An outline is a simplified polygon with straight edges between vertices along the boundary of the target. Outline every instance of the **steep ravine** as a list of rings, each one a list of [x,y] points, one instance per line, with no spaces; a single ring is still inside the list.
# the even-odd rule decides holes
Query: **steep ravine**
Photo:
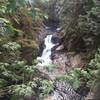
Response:
[[[39,63],[37,65],[38,70],[39,70],[46,75],[47,75],[47,78],[55,83],[54,86],[55,84],[55,89],[52,93],[52,95],[48,96],[49,97],[43,100],[84,100],[84,98],[80,95],[74,91],[73,87],[68,83],[65,81],[55,81],[56,78],[61,76],[65,74],[65,73],[78,65],[82,63],[81,58],[82,57],[78,54],[72,57],[69,56],[69,54],[67,54],[67,52],[63,50],[64,48],[64,46],[62,45],[60,45],[60,37],[58,37],[56,30],[52,30],[52,28],[51,27],[47,27],[44,29],[45,33],[44,44],[44,48],[42,53],[40,57],[37,57],[37,60],[39,60]]]

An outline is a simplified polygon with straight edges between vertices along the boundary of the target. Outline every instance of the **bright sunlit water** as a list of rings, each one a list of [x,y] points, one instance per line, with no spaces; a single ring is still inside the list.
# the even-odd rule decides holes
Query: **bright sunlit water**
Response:
[[[37,57],[37,61],[38,60],[42,62],[37,65],[45,66],[44,65],[52,64],[51,56],[51,52],[52,48],[56,45],[51,42],[53,41],[51,41],[53,36],[51,35],[47,35],[47,37],[46,37],[44,42],[45,46],[45,48],[44,49],[41,57]]]

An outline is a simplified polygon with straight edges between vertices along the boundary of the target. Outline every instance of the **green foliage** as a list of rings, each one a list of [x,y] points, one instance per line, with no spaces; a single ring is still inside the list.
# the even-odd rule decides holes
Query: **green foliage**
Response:
[[[0,20],[1,24],[6,23],[4,24],[9,24],[10,23],[7,19],[3,18],[0,18]]]
[[[40,27],[42,23],[42,19],[45,13],[44,13],[40,10],[41,11],[36,10],[34,6],[30,6],[29,2],[28,2],[25,0],[6,0],[8,1],[1,2],[1,10],[0,14],[1,12],[0,20],[3,20],[4,21],[4,25],[2,26],[4,30],[3,29],[3,34],[5,31],[6,35],[8,33],[12,34],[17,33],[23,33],[24,30],[24,34],[27,33],[31,35],[31,38],[34,30],[35,32],[40,23]],[[30,30],[28,27],[26,30],[27,24],[29,28],[30,26]],[[23,25],[23,27],[19,27],[21,26],[22,23]],[[36,38],[37,38],[35,34],[34,36]],[[38,20],[38,24],[37,22]],[[0,27],[1,29],[1,25]],[[3,15],[5,16],[2,16]],[[7,22],[9,23],[6,23]],[[33,26],[35,27],[32,27]]]
[[[3,79],[0,79],[0,88],[7,86],[7,81]]]
[[[46,16],[48,16],[47,13],[48,1],[50,0],[33,0],[32,6],[33,10],[32,8],[33,12],[34,13],[32,13],[34,18],[38,19],[36,20],[41,20],[42,19]]]
[[[88,52],[86,53],[91,55],[90,57],[86,55],[89,60],[92,55],[92,60],[90,61],[89,65],[82,69],[75,69],[67,74],[61,77],[60,79],[67,80],[72,84],[75,89],[77,89],[80,85],[81,79],[86,79],[87,84],[89,87],[93,86],[94,83],[96,83],[95,85],[98,87],[100,87],[100,76],[99,78],[100,70],[100,50],[96,53],[94,58],[93,57],[95,55],[91,54],[94,53],[100,45],[100,1],[96,0],[81,0],[81,3],[80,0],[76,0],[76,2],[73,0],[62,0],[59,6],[61,11],[59,17],[60,21],[60,25],[62,29],[63,34],[64,32],[63,39],[63,43],[65,47],[69,51],[71,51],[70,47],[71,48],[75,51],[77,46],[74,46],[80,44],[78,47],[81,53],[81,49],[80,45],[82,46],[81,42],[78,41],[78,37],[82,39],[85,45],[85,50]],[[99,89],[95,89],[98,91],[100,90]],[[76,47],[75,48],[75,49],[72,48]],[[98,92],[96,92],[97,94],[98,94]],[[57,3],[58,4],[59,0]],[[62,37],[62,34],[61,35]],[[75,43],[77,44],[74,44]]]
[[[44,65],[44,69],[46,69],[48,71],[52,71],[55,66],[56,65],[49,64],[48,65]]]
[[[79,68],[75,68],[75,69],[62,76],[57,78],[57,80],[67,80],[74,88],[75,89],[79,88],[81,84],[81,83],[83,79],[83,83],[85,79],[87,83],[88,88],[89,87],[92,88],[92,87],[96,88],[96,91],[98,86],[99,88],[100,80],[99,82],[100,78],[99,76],[100,72],[100,49],[98,49],[98,51],[96,53],[94,58],[92,59],[91,60],[87,67],[83,69]]]
[[[91,60],[92,61],[88,64],[91,65],[88,67],[92,69],[95,70],[93,69],[98,70],[100,67],[100,49],[97,50],[99,51],[95,54],[95,58]]]
[[[44,0],[38,1],[36,0],[36,5],[32,5],[26,0],[2,0],[4,1],[0,1],[0,100],[3,96],[4,97],[9,94],[9,97],[7,97],[11,100],[17,100],[21,98],[24,99],[24,97],[30,97],[35,94],[36,95],[38,94],[38,96],[42,97],[48,94],[49,94],[49,92],[53,90],[53,83],[50,81],[49,81],[42,79],[33,79],[37,76],[33,76],[38,73],[35,73],[36,69],[37,61],[33,59],[35,54],[37,53],[39,48],[37,43],[38,41],[36,32],[39,31],[40,31],[40,27],[42,27],[42,21],[44,16],[47,16],[46,12],[44,11],[46,6],[48,2],[48,0]],[[22,55],[25,50],[30,52],[28,53],[30,54],[25,54],[30,61],[29,56],[32,54],[32,58],[33,62],[30,66],[24,59],[25,59]],[[39,90],[39,95],[38,92],[37,94],[35,90]],[[3,94],[2,96],[1,98],[1,94]]]
[[[24,68],[24,73],[26,74],[26,78],[28,76],[29,77],[34,74],[36,66],[35,68],[34,64],[33,66],[29,66],[27,64]]]
[[[14,100],[12,99],[17,100],[17,98],[21,98],[22,97],[23,98],[28,97],[32,97],[33,95],[37,95],[38,94],[38,96],[41,100],[42,99],[47,96],[48,96],[48,95],[52,90],[53,92],[53,83],[51,81],[45,80],[44,80],[37,78],[38,79],[34,79],[34,81],[30,81],[29,83],[25,84],[17,85],[13,85],[9,87],[9,93],[13,95],[12,96],[11,99]],[[35,93],[35,89],[37,89],[36,91]],[[36,93],[37,91],[38,93]]]
[[[12,100],[17,100],[19,98],[31,97],[31,96],[39,94],[38,95],[38,97],[42,98],[48,95],[53,89],[53,83],[50,81],[42,79],[34,79],[35,76],[34,75],[36,70],[36,66],[38,62],[35,60],[33,60],[33,64],[32,65],[28,65],[25,61],[21,60],[20,51],[21,47],[22,49],[21,45],[16,42],[13,42],[9,41],[11,42],[6,42],[1,44],[1,48],[0,50],[3,57],[3,60],[0,60],[0,88],[4,91],[5,91],[7,92],[3,94],[10,94],[10,97],[8,97]],[[38,94],[35,90],[37,89],[39,91]],[[7,91],[6,90],[7,88]]]
[[[12,36],[16,33],[15,32],[19,33],[20,31],[22,34],[22,31],[18,29],[14,28],[14,27],[10,21],[8,19],[4,18],[0,18],[0,35],[3,36]]]
[[[15,42],[10,42],[8,43],[3,45],[2,47],[10,51],[11,49],[11,51],[15,51],[21,48],[21,46]]]
[[[100,16],[100,7],[98,6],[94,7],[93,7],[91,11],[92,14],[98,17]]]
[[[25,7],[26,3],[26,1],[24,0],[8,0],[7,6],[7,10],[6,8],[7,12],[11,12],[9,13],[14,12],[17,10],[23,8],[21,7]]]
[[[64,33],[64,42],[66,49],[68,46],[66,42],[74,40],[75,36],[77,38],[77,37],[81,37],[82,38],[84,42],[86,47],[90,49],[90,47],[96,49],[97,49],[97,48],[99,44],[100,28],[99,22],[100,20],[100,6],[99,2],[97,5],[94,1],[97,1],[95,0],[82,0],[80,3],[80,0],[76,0],[76,4],[74,1],[75,0],[68,1],[70,0],[65,0],[61,2],[65,2],[60,6],[63,6],[61,11],[60,20],[61,26],[63,30],[62,32]],[[77,42],[77,39],[76,40],[75,42]],[[69,48],[68,48],[69,50],[71,49]]]
[[[19,59],[20,57],[19,52],[20,52],[19,50],[21,47],[18,43],[14,42],[9,42],[7,43],[2,45],[1,47],[1,49],[2,47],[1,52],[3,55],[2,55],[4,58],[1,63],[1,59],[0,61],[0,78],[1,76],[0,83],[0,88],[3,88],[4,90],[10,86],[12,87],[12,85],[14,86],[12,94],[13,92],[15,96],[16,94],[20,96],[20,95],[25,93],[22,91],[26,91],[25,92],[27,95],[30,94],[30,90],[27,89],[31,89],[27,86],[27,87],[23,87],[23,84],[21,89],[21,85],[16,85],[20,82],[22,83],[20,84],[25,83],[26,83],[32,79],[32,75],[34,74],[35,69],[35,65],[29,66],[31,65],[26,65],[26,62]],[[11,90],[13,89],[9,89],[7,90]],[[6,57],[8,56],[9,58]],[[19,95],[18,93],[19,90]],[[24,90],[22,89],[24,88]]]
[[[3,76],[9,79],[11,80],[9,81],[17,81],[22,80],[23,82],[27,82],[25,81],[30,80],[32,74],[33,76],[35,69],[34,65],[32,66],[26,65],[24,61],[14,61],[14,62],[10,64],[6,63],[0,63],[1,67],[0,69],[1,73],[0,75],[3,77]]]
[[[95,55],[95,56],[90,62],[88,68],[87,67],[89,74],[90,72],[91,77],[88,82],[88,84],[91,88],[92,92],[94,92],[94,100],[99,100],[100,98],[100,94],[99,96],[100,92],[100,49],[98,49],[98,50]]]
[[[35,59],[35,60],[32,61],[33,66],[34,65],[36,65],[40,62],[39,61]]]
[[[40,87],[39,88],[41,92],[40,94],[40,98],[48,96],[51,91],[53,91],[54,88],[53,83],[52,81],[45,80],[41,80],[40,83]]]
[[[85,70],[80,68],[75,68],[75,69],[66,74],[62,76],[57,78],[57,80],[67,80],[73,87],[75,89],[79,88],[81,86],[81,82],[82,80],[80,79],[90,79],[91,77],[89,73]]]
[[[39,63],[35,60],[33,60],[33,64],[31,65],[26,64],[26,62],[22,60],[21,61],[20,53],[21,45],[16,42],[13,42],[9,41],[11,42],[6,42],[1,44],[1,48],[0,51],[3,57],[2,60],[3,58],[2,62],[0,59],[0,88],[1,88],[5,91],[7,89],[6,93],[12,95],[9,98],[13,100],[17,100],[17,98],[31,97],[31,96],[35,94],[35,95],[37,94],[34,89],[35,88],[39,91],[40,91],[38,96],[40,96],[40,98],[44,98],[43,97],[48,95],[51,90],[52,92],[53,88],[53,83],[50,81],[45,80],[41,79],[37,80],[39,79],[33,80],[33,75],[35,78],[34,74],[36,74],[35,72],[36,68],[36,64]]]
[[[13,95],[12,98],[15,98],[17,99],[16,100],[18,99],[16,98],[22,97],[31,97],[33,93],[32,87],[28,86],[24,84],[20,85],[11,86],[10,89],[9,93],[10,93]],[[14,99],[12,99],[12,100],[13,100]]]
[[[88,67],[89,72],[92,77],[90,79],[89,85],[93,87],[94,83],[97,84],[99,83],[99,77],[100,63],[100,50],[99,48],[95,55],[94,59],[91,60]]]

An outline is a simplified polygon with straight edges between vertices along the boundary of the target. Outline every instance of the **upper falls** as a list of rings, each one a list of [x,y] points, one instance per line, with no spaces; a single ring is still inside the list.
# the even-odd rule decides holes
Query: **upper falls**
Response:
[[[56,45],[53,43],[52,42],[52,37],[54,36],[50,35],[47,35],[44,42],[45,46],[45,48],[44,49],[41,57],[36,57],[38,58],[36,59],[41,61],[41,63],[37,64],[43,66],[50,64],[52,64],[51,56],[51,52],[52,48]]]

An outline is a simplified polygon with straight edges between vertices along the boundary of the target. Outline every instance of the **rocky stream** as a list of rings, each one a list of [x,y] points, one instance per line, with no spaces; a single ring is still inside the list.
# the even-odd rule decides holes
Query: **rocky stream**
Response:
[[[66,81],[56,81],[55,80],[56,78],[61,76],[65,74],[65,73],[78,66],[82,64],[83,64],[82,58],[82,54],[78,54],[68,53],[65,52],[64,47],[61,43],[60,45],[61,39],[58,34],[57,32],[58,28],[52,29],[52,27],[45,27],[43,31],[39,34],[43,36],[44,33],[43,42],[43,48],[42,46],[43,49],[39,57],[37,57],[37,59],[39,62],[37,65],[38,70],[43,73],[46,78],[52,81],[55,81],[55,89],[54,90],[50,95],[51,96],[47,96],[49,97],[44,99],[45,100],[85,100],[85,97],[83,96],[87,96],[82,94],[83,92],[79,94],[79,93],[75,91],[73,87]]]

